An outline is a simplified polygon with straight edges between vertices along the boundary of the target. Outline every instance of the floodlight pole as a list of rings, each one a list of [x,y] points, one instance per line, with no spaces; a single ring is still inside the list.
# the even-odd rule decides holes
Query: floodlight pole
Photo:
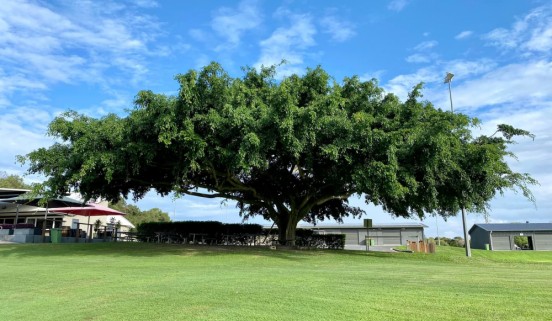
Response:
[[[464,234],[465,246],[466,255],[467,257],[471,257],[471,248],[470,243],[468,237],[468,232],[466,224],[466,218],[465,209],[463,205],[461,209],[462,214],[462,218]]]
[[[447,72],[446,76],[443,82],[448,84],[450,102],[451,108],[451,112],[453,112],[454,113],[452,97],[451,90],[451,85],[452,79],[454,75],[453,73]]]
[[[471,248],[470,243],[468,237],[468,232],[466,224],[466,217],[465,208],[462,204],[461,210],[464,236],[465,246],[466,256],[471,258]],[[443,82],[448,84],[449,91],[449,95],[451,108],[451,112],[453,112],[454,113],[452,96],[451,91],[451,82],[454,75],[448,71]]]
[[[451,81],[448,82],[449,94],[451,108],[451,112],[455,113],[454,112],[452,99],[451,90]]]
[[[436,213],[435,218],[436,216],[436,220],[437,236],[437,245],[440,246],[439,228],[438,227],[438,217]]]

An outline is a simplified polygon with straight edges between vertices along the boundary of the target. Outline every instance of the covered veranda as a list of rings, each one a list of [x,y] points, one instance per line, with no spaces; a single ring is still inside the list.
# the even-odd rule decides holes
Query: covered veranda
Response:
[[[110,240],[117,237],[117,232],[126,231],[135,226],[124,218],[125,213],[114,210],[106,206],[95,204],[89,204],[67,197],[55,198],[42,203],[40,197],[30,197],[26,195],[27,190],[7,189],[1,188],[0,193],[0,240],[21,243],[38,243],[55,241],[64,242],[94,242]],[[60,232],[59,239],[55,234]],[[119,227],[118,231],[115,226]]]

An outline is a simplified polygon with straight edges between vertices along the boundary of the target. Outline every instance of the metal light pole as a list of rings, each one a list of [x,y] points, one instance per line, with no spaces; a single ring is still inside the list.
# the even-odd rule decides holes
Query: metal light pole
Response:
[[[435,218],[436,216],[436,221],[437,237],[437,245],[440,246],[439,228],[438,227],[438,217],[436,213]]]
[[[449,91],[449,95],[451,108],[451,112],[454,112],[452,99],[451,90],[451,83],[452,79],[454,76],[455,75],[447,71],[446,77],[445,75],[444,83],[447,83],[448,85]]]
[[[464,206],[463,205],[461,209],[462,217],[463,228],[465,244],[466,255],[467,257],[471,257],[471,248],[468,237],[468,232],[466,224],[466,215]],[[451,90],[451,83],[452,79],[454,76],[454,74],[447,72],[443,82],[448,84],[449,91],[449,95],[451,108],[451,112],[454,112],[453,105]]]

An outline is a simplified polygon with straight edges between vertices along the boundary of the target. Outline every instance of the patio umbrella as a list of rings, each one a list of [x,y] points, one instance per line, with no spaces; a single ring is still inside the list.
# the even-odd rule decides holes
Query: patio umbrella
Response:
[[[122,216],[127,214],[102,205],[94,204],[84,204],[80,207],[67,207],[51,208],[49,212],[53,212],[71,214],[83,216],[87,216],[88,218],[87,226],[90,228],[90,217],[93,216],[116,215],[120,215]],[[91,234],[91,229],[87,232]]]
[[[62,207],[50,208],[49,211],[52,212],[72,214],[91,217],[89,216],[117,215],[126,215],[126,213],[121,212],[102,205],[94,204],[85,204],[82,206]]]

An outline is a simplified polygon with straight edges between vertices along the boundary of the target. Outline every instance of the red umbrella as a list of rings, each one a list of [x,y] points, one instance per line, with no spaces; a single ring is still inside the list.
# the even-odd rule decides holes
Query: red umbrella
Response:
[[[94,204],[87,204],[80,207],[65,207],[53,208],[49,209],[50,212],[54,212],[86,216],[88,217],[88,221],[87,225],[89,230],[88,233],[91,233],[90,216],[116,215],[120,215],[122,216],[127,214],[102,205]]]

